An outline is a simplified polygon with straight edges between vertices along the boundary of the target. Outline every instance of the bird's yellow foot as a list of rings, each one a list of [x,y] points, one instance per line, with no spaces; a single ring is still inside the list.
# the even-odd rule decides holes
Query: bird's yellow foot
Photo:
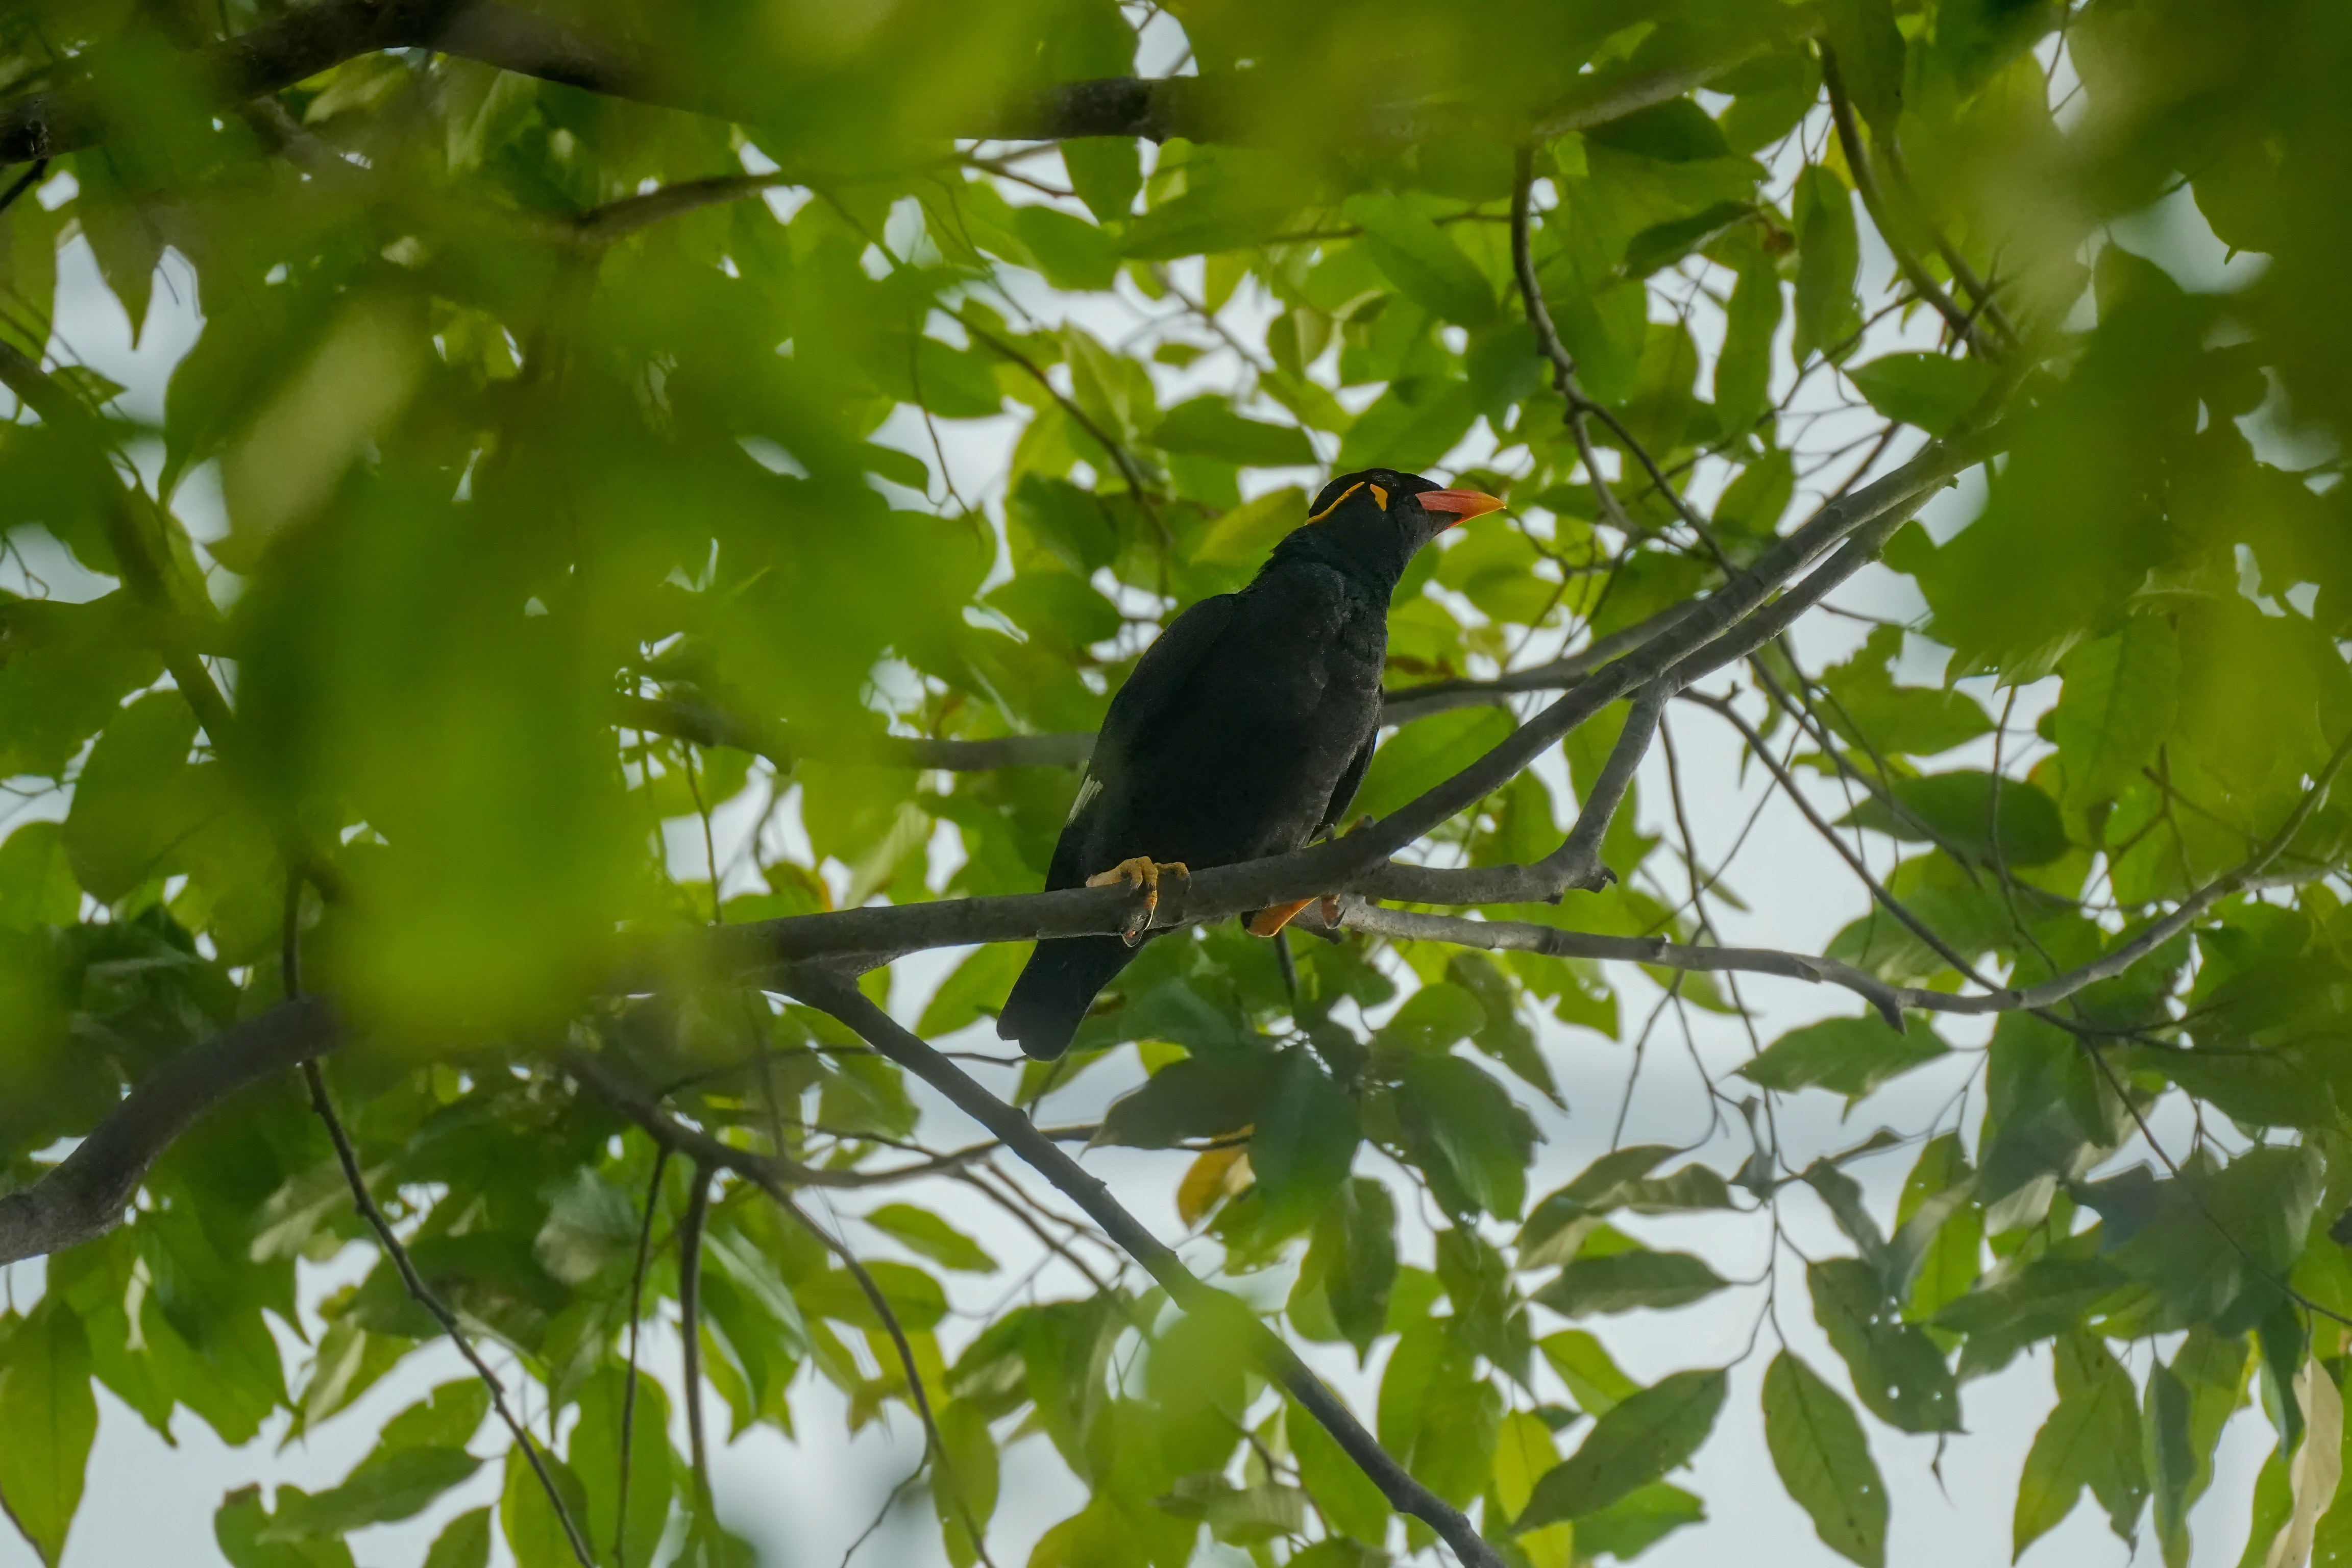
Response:
[[[1160,875],[1169,872],[1189,879],[1189,868],[1182,862],[1155,862],[1148,857],[1135,857],[1087,879],[1086,886],[1094,887],[1123,882],[1141,889],[1144,896],[1121,933],[1128,945],[1136,946],[1149,927],[1157,906]]]
[[[1246,928],[1252,935],[1270,938],[1277,934],[1308,906],[1319,901],[1313,897],[1272,906],[1258,911],[1251,918]],[[1336,929],[1339,921],[1340,903],[1339,895],[1333,894],[1320,897],[1322,924],[1328,929]]]

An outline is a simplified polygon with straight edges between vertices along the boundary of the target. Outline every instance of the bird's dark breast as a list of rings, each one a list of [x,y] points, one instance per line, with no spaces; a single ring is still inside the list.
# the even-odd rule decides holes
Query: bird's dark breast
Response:
[[[1304,845],[1322,821],[1340,776],[1378,721],[1388,605],[1326,567],[1304,566],[1268,574],[1245,592],[1217,651],[1133,749],[1121,779],[1124,809],[1116,813],[1130,839],[1112,858],[1138,853],[1199,866],[1232,863]]]

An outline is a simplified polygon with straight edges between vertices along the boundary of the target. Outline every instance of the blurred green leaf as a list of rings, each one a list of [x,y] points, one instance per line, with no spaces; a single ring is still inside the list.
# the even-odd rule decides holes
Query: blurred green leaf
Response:
[[[29,1315],[7,1324],[0,1351],[0,1428],[11,1435],[0,1447],[0,1499],[12,1521],[45,1564],[58,1565],[84,1491],[89,1458],[97,1433],[98,1413],[91,1387],[88,1342],[79,1319],[60,1301],[47,1297]]]
[[[1948,435],[1965,416],[1974,409],[1993,383],[1993,367],[1983,361],[1955,359],[1934,353],[1905,353],[1885,355],[1846,370],[1846,374],[1876,411],[1891,419],[1915,425],[1936,436]]]
[[[976,1242],[935,1214],[909,1204],[895,1203],[877,1207],[864,1216],[868,1224],[942,1267],[969,1272],[993,1273],[999,1267],[993,1258]]]

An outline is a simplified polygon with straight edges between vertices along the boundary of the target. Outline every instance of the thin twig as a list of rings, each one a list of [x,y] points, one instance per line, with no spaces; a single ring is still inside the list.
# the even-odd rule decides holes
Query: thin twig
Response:
[[[1538,351],[1551,367],[1555,389],[1567,402],[1566,420],[1604,523],[1628,532],[1633,527],[1600,468],[1585,420],[1588,412],[1598,409],[1578,382],[1575,362],[1559,336],[1541,291],[1531,249],[1532,145],[1523,145],[1517,150],[1511,214],[1511,244],[1514,268],[1526,315],[1536,337]]]
[[[1818,46],[1822,75],[1837,134],[1858,193],[1902,274],[1916,293],[1943,317],[1954,333],[1978,357],[1990,359],[1998,357],[1996,347],[1984,340],[1972,315],[1961,310],[1929,274],[1891,222],[1844,85],[1834,49],[1825,40]]]
[[[332,1105],[319,1064],[313,1058],[301,1064],[313,1110],[328,1131],[358,1212],[374,1231],[385,1253],[394,1263],[410,1297],[431,1314],[487,1387],[498,1415],[525,1455],[581,1568],[596,1568],[593,1553],[573,1520],[535,1442],[507,1404],[504,1386],[465,1334],[454,1312],[431,1289],[418,1273],[405,1247],[371,1194],[352,1145]]]
[[[631,1446],[636,1402],[643,1296],[650,1262],[652,1236],[665,1174],[673,1152],[667,1143],[658,1143],[633,1268],[626,1373],[620,1425],[614,1554],[616,1568],[627,1568],[625,1552],[628,1495],[631,1479]]]
[[[688,1203],[678,1230],[679,1300],[683,1350],[683,1394],[689,1440],[689,1453],[698,1507],[707,1510],[712,1504],[701,1391],[699,1262],[714,1173],[713,1167],[698,1161],[690,1180]]]

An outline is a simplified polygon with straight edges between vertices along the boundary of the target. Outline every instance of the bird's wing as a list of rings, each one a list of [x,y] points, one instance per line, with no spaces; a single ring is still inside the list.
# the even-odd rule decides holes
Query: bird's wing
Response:
[[[1081,865],[1094,815],[1107,789],[1118,784],[1136,739],[1150,730],[1184,687],[1232,620],[1239,596],[1229,594],[1201,600],[1169,625],[1147,650],[1111,702],[1077,795],[1058,841],[1046,880],[1048,890],[1079,885],[1089,872]]]
[[[1338,781],[1318,828],[1318,834],[1333,829],[1345,816],[1363,779],[1377,742],[1378,730],[1377,724],[1368,734]]]

